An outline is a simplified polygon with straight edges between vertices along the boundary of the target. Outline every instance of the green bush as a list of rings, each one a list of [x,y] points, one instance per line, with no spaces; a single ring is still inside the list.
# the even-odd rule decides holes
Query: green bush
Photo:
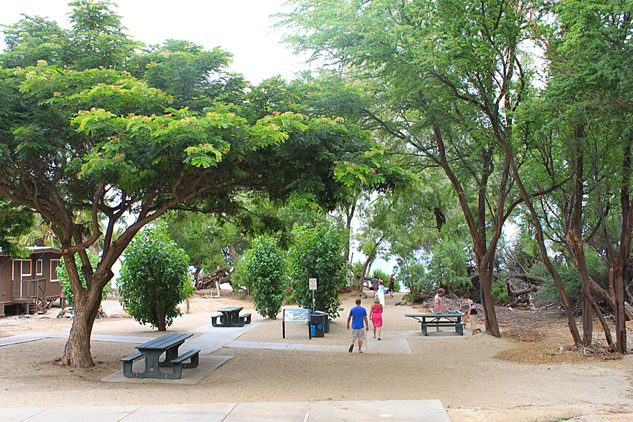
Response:
[[[57,272],[60,283],[62,287],[62,293],[71,307],[74,306],[74,296],[65,264],[57,266]],[[77,254],[75,259],[81,281],[84,288],[86,288],[86,282],[82,272],[83,265]],[[93,269],[95,269],[99,262],[99,257],[98,257],[88,250],[88,256]],[[111,290],[110,283],[108,283],[104,288],[102,292],[102,301]]]
[[[373,275],[372,276],[377,278],[383,280],[384,286],[387,287],[388,283],[389,275],[383,271],[379,269],[377,269],[373,271]]]
[[[503,304],[507,303],[508,301],[507,287],[505,283],[505,274],[503,274],[499,277],[495,278],[495,279],[491,287],[491,295],[493,299],[496,303]]]
[[[452,290],[462,288],[470,283],[467,268],[467,258],[464,245],[462,239],[449,239],[442,242],[437,243],[432,247],[431,259],[428,266],[428,272],[427,276],[432,285],[432,289],[436,289],[441,285],[446,286]]]
[[[299,305],[307,309],[312,309],[312,292],[309,288],[309,278],[317,278],[317,289],[314,293],[316,310],[327,312],[330,320],[337,318],[342,308],[339,296],[339,287],[345,285],[345,259],[343,255],[344,245],[342,236],[334,227],[330,227],[325,223],[319,222],[314,227],[304,226],[297,227],[293,231],[293,246],[290,250],[290,275],[293,295]]]
[[[398,280],[406,287],[409,292],[404,297],[405,300],[413,302],[419,300],[421,292],[424,290],[431,290],[431,283],[427,280],[425,267],[423,263],[412,257],[398,258],[398,264],[397,268]],[[399,287],[395,290],[398,291]]]
[[[261,316],[275,319],[281,308],[286,293],[284,276],[286,263],[284,253],[277,245],[274,239],[265,236],[259,238],[254,241],[251,248],[245,256],[244,276],[252,283],[252,290],[251,294],[255,308]]]
[[[189,259],[184,250],[177,247],[176,243],[171,240],[161,226],[149,225],[137,234],[124,253],[120,277],[118,283],[123,308],[136,320],[143,324],[149,324],[164,332],[172,323],[174,317],[181,315],[178,304],[193,294],[193,286],[189,277],[188,266]]]
[[[249,292],[252,290],[252,283],[250,279],[246,275],[246,268],[244,259],[239,259],[235,265],[235,270],[231,276],[231,283],[234,289],[238,290],[242,289]]]

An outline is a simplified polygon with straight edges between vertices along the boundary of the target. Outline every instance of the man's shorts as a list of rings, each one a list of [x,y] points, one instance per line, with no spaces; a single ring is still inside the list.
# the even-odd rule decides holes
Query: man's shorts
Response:
[[[365,340],[365,328],[360,328],[362,329],[352,329],[351,332],[350,337],[356,339],[357,339],[360,341]]]

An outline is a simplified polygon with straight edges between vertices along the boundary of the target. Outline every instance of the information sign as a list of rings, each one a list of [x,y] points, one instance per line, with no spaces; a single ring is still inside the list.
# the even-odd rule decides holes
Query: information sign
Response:
[[[315,278],[310,278],[309,281],[309,290],[317,290],[317,279]]]
[[[283,309],[282,324],[282,337],[285,338],[285,321],[294,322],[308,322],[308,326],[309,340],[312,337],[310,329],[311,314],[309,309]]]
[[[308,322],[310,319],[310,314],[308,309],[284,309],[283,317],[285,321],[304,322]]]

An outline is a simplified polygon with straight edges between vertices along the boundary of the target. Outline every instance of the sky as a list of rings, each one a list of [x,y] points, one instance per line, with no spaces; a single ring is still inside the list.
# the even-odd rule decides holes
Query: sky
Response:
[[[295,73],[307,67],[299,57],[293,55],[289,47],[279,42],[283,34],[283,29],[272,29],[273,20],[269,16],[283,10],[283,0],[115,0],[126,31],[134,40],[149,44],[159,44],[170,38],[191,41],[210,50],[218,46],[234,55],[232,64],[229,69],[243,74],[249,82],[257,84],[264,79],[278,75],[290,80]],[[57,22],[61,27],[70,28],[68,14],[72,9],[68,6],[69,0],[1,0],[0,24],[7,25],[15,23],[21,19],[21,14],[38,15]],[[4,48],[3,38],[0,47]]]

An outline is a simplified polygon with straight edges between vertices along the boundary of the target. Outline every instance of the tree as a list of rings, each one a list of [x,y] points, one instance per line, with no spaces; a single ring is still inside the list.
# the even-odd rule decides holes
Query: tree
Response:
[[[244,276],[248,278],[252,286],[252,296],[255,308],[262,316],[275,319],[281,308],[286,293],[285,272],[285,266],[286,262],[284,253],[277,245],[274,239],[267,237],[258,237],[253,243],[245,258],[245,271]]]
[[[294,241],[289,253],[291,283],[294,297],[299,305],[307,309],[312,309],[312,292],[309,288],[309,278],[317,278],[317,289],[314,293],[316,310],[327,312],[330,320],[336,318],[342,309],[338,289],[345,284],[345,257],[343,256],[344,242],[339,229],[324,222],[318,222],[313,227],[307,226],[296,227],[293,231]]]
[[[632,163],[633,139],[629,123],[633,100],[631,96],[631,60],[632,11],[630,2],[605,2],[590,0],[558,2],[554,10],[556,19],[552,23],[547,32],[538,32],[536,38],[547,55],[550,74],[547,92],[560,106],[558,112],[565,110],[574,120],[576,132],[583,141],[578,152],[586,157],[593,174],[592,183],[596,189],[595,202],[605,243],[605,258],[611,271],[608,291],[602,293],[613,305],[615,311],[616,327],[615,349],[621,353],[627,353],[626,338],[625,291],[631,286],[628,273],[633,227],[633,201],[630,189],[633,167]],[[583,263],[583,234],[579,224],[579,218],[577,214],[574,220],[575,227],[570,232],[570,240],[579,264],[578,268],[583,280],[583,294],[586,301],[586,323],[590,317],[589,309],[591,290],[600,290],[588,279]],[[596,158],[602,155],[600,151],[616,151],[616,157],[605,162],[606,166],[602,168]],[[618,192],[611,195],[604,191],[603,178],[616,183]],[[588,142],[586,133],[593,129],[601,135],[606,132],[609,136],[600,136],[600,142]],[[608,223],[614,213],[621,226],[615,233],[610,232]],[[585,200],[582,186],[576,189],[577,213]],[[614,207],[619,211],[607,214],[606,210]],[[581,169],[580,160],[576,168]]]
[[[168,236],[163,227],[156,225],[149,225],[139,232],[124,253],[120,276],[117,281],[122,304],[125,311],[136,320],[144,325],[149,324],[161,331],[165,331],[172,323],[175,317],[182,314],[177,305],[193,294],[193,287],[189,274],[188,265],[189,259],[184,251],[175,244]]]
[[[389,0],[365,2],[348,1],[338,4],[327,1],[294,0],[289,3],[296,7],[289,13],[280,15],[280,24],[295,30],[286,38],[300,51],[311,51],[314,58],[323,58],[359,78],[375,104],[363,110],[369,125],[396,142],[405,142],[433,165],[441,168],[453,186],[470,233],[480,282],[487,329],[495,336],[500,336],[491,294],[495,251],[505,222],[519,201],[513,188],[511,160],[502,145],[513,140],[513,112],[529,93],[530,74],[522,66],[520,46],[525,38],[524,22],[511,4],[503,1],[467,2],[453,0],[404,2]]]
[[[57,269],[57,273],[59,281],[62,286],[62,292],[65,298],[68,302],[70,306],[74,306],[75,302],[75,298],[74,295],[66,267],[65,265],[60,265]],[[91,252],[88,253],[90,263],[94,267],[99,263],[99,259],[96,255]],[[103,289],[102,293],[102,297],[105,297],[110,291],[110,284],[108,283]],[[83,287],[86,288],[86,281],[81,272],[80,277]],[[80,260],[78,262],[78,269],[81,271],[82,264]]]
[[[378,167],[384,161],[379,154],[366,154],[374,145],[367,133],[336,118],[310,117],[294,113],[282,113],[256,117],[234,105],[218,102],[202,110],[170,108],[174,99],[144,79],[132,77],[124,68],[124,55],[115,51],[107,54],[103,65],[93,60],[94,68],[64,68],[41,61],[31,67],[0,70],[0,114],[0,194],[46,219],[59,240],[75,299],[75,316],[61,363],[72,366],[91,367],[90,337],[103,289],[113,276],[111,268],[138,232],[169,210],[181,206],[188,210],[215,213],[242,207],[242,193],[257,191],[276,200],[300,199],[320,204],[326,209],[334,208],[341,177],[353,174],[344,164],[361,160],[364,168],[371,163]],[[95,21],[110,20],[109,2],[83,1],[77,3],[77,20],[68,37],[80,37],[91,19],[83,13],[94,14]],[[87,251],[102,236],[103,246],[100,262],[94,268],[90,263]],[[207,66],[196,67],[196,60],[182,60],[182,72],[208,74]],[[77,211],[86,211],[91,218],[89,225],[78,224],[75,219]],[[117,239],[113,233],[129,217],[129,223]],[[92,56],[83,61],[76,58],[72,63],[91,63]],[[118,29],[112,29],[113,40],[120,36]],[[85,277],[86,287],[82,285],[79,272]],[[221,71],[227,64],[226,60],[218,64]],[[81,271],[75,260],[77,255],[81,263]],[[185,54],[195,57],[197,50]]]
[[[187,253],[191,260],[189,264],[195,267],[193,279],[197,280],[202,273],[212,272],[219,268],[227,267],[229,274],[233,273],[237,261],[249,243],[235,225],[225,219],[228,217],[224,214],[219,215],[213,214],[197,214],[184,211],[169,212],[162,220],[166,225],[167,234]]]

